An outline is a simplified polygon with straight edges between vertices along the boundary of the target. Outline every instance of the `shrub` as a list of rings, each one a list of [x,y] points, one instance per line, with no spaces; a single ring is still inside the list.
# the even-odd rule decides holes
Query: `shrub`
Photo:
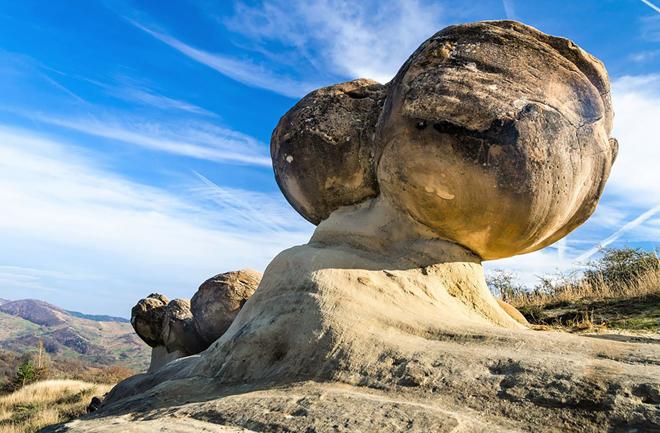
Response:
[[[16,381],[21,387],[26,385],[35,381],[37,376],[37,369],[29,359],[18,366],[16,377]]]
[[[515,274],[501,269],[497,269],[486,278],[487,285],[493,293],[504,301],[509,302],[513,299],[525,295],[526,291],[525,287],[517,283]]]
[[[584,274],[585,279],[590,282],[595,282],[601,279],[607,285],[613,288],[618,288],[636,281],[646,273],[658,271],[660,267],[658,259],[654,251],[646,251],[625,247],[627,248],[609,249],[604,249],[602,257],[595,261],[590,262],[587,269]]]

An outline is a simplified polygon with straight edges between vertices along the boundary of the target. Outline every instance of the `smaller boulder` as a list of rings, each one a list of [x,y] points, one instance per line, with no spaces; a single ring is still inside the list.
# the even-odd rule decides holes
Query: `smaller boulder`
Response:
[[[157,293],[153,293],[138,302],[131,310],[131,323],[135,331],[140,338],[151,347],[159,346],[163,344],[161,334],[166,307],[169,302],[168,298],[163,295]]]
[[[191,300],[191,306],[195,327],[201,338],[209,345],[222,336],[234,320],[240,310],[257,288],[262,278],[262,273],[249,269],[228,272],[214,276],[203,283]]]
[[[499,305],[508,315],[522,325],[529,326],[530,324],[522,313],[514,307],[501,299],[496,299]]]
[[[203,342],[198,333],[193,322],[193,317],[190,306],[190,301],[186,299],[174,299],[167,305],[163,322],[161,338],[168,352],[179,352],[186,356],[199,353],[207,347]]]
[[[97,411],[101,406],[103,402],[102,398],[97,396],[94,396],[91,400],[91,401],[87,407],[86,410],[87,413],[92,413]]]

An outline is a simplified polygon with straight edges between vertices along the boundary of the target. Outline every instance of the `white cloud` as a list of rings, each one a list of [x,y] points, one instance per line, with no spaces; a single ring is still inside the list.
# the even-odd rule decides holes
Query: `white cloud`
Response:
[[[361,77],[386,82],[390,80],[410,54],[425,40],[443,27],[441,20],[441,9],[437,3],[408,0],[398,0],[390,2],[350,2],[338,0],[293,1],[271,0],[254,7],[239,4],[234,18],[228,22],[229,28],[256,40],[269,40],[278,42],[295,49],[296,53],[314,65],[318,71],[327,69],[343,77],[351,79]]]
[[[226,200],[232,203],[231,207],[222,202],[213,202],[200,195],[208,187],[199,183],[198,190],[167,191],[131,181],[103,168],[75,148],[59,141],[8,127],[0,127],[0,202],[4,203],[0,217],[0,237],[4,241],[0,253],[0,297],[15,299],[27,297],[41,298],[69,308],[125,315],[135,299],[156,290],[175,296],[190,297],[201,281],[215,273],[247,267],[262,269],[273,256],[286,247],[306,241],[312,227],[298,217],[279,196],[225,188]],[[61,275],[79,275],[65,280]],[[268,224],[270,213],[275,223]]]
[[[152,90],[144,87],[128,86],[121,86],[115,87],[104,85],[103,86],[111,95],[127,101],[150,106],[162,110],[177,110],[189,113],[212,117],[216,117],[217,115],[197,105],[178,99],[159,94]]]
[[[502,3],[505,10],[505,12],[507,19],[511,20],[515,20],[516,18],[515,9],[513,0],[502,0]]]
[[[264,66],[248,60],[241,60],[227,56],[202,50],[187,44],[169,35],[155,31],[135,21],[128,19],[131,24],[190,58],[211,68],[237,81],[247,85],[272,91],[276,93],[295,98],[300,97],[319,86],[317,85],[298,81],[286,76],[276,74]]]
[[[613,101],[615,112],[613,136],[619,140],[619,153],[607,186],[607,193],[615,195],[638,207],[650,208],[660,203],[660,187],[658,181],[658,165],[660,161],[660,141],[658,137],[657,124],[660,117],[660,74],[622,77],[613,81]]]
[[[655,11],[655,12],[660,13],[660,7],[657,6],[649,0],[641,0],[641,2],[645,4]]]
[[[48,114],[30,113],[24,110],[15,112],[38,121],[95,136],[131,144],[145,148],[194,158],[219,162],[230,162],[268,167],[272,163],[266,152],[267,146],[252,137],[230,129],[218,127],[209,123],[196,121],[160,123],[133,118],[113,116],[102,116],[83,115],[66,117]]]

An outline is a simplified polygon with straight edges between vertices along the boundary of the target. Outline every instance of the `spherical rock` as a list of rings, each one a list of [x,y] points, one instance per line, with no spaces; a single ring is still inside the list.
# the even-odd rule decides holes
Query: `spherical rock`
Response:
[[[162,330],[162,340],[168,352],[172,352],[177,351],[187,355],[197,354],[202,351],[207,347],[202,341],[195,328],[189,300],[185,299],[175,299],[168,304],[165,313]]]
[[[494,259],[537,250],[564,236],[586,220],[594,210],[616,154],[616,143],[609,140],[612,116],[607,75],[601,63],[565,39],[551,37],[523,24],[512,22],[483,22],[447,28],[426,41],[409,59],[392,82],[377,134],[380,146],[378,177],[381,190],[386,196],[440,236],[466,246],[484,259]]]
[[[191,308],[196,329],[201,337],[209,345],[222,336],[229,327],[244,304],[250,298],[257,288],[261,280],[262,274],[254,270],[247,269],[219,274],[209,279],[202,284],[191,300]]]
[[[338,207],[358,203],[369,197],[377,195],[378,189],[373,166],[373,134],[386,87],[372,80],[360,79],[316,90],[305,97],[282,117],[272,135],[271,144],[271,154],[277,182],[289,203],[304,217],[316,225]]]
[[[131,323],[137,335],[151,347],[155,347],[163,344],[161,335],[166,306],[170,302],[165,296],[157,293],[153,293],[146,298],[140,300],[131,310]]]

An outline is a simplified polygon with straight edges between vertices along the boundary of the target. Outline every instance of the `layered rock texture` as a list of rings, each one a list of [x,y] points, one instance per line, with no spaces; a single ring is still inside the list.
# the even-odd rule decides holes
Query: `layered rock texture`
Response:
[[[657,431],[660,427],[660,350],[657,345],[625,343],[528,329],[515,310],[496,301],[486,287],[480,261],[534,251],[562,237],[588,218],[595,207],[618,149],[610,134],[612,116],[607,75],[601,63],[568,40],[549,36],[514,21],[454,25],[429,38],[407,61],[392,81],[385,85],[362,79],[311,92],[284,116],[273,133],[271,149],[276,179],[287,199],[302,216],[318,225],[310,243],[283,251],[269,264],[259,285],[223,334],[203,353],[176,360],[152,372],[119,383],[92,417],[53,429],[58,432],[190,431],[193,426],[201,431],[312,432],[548,432]]]

